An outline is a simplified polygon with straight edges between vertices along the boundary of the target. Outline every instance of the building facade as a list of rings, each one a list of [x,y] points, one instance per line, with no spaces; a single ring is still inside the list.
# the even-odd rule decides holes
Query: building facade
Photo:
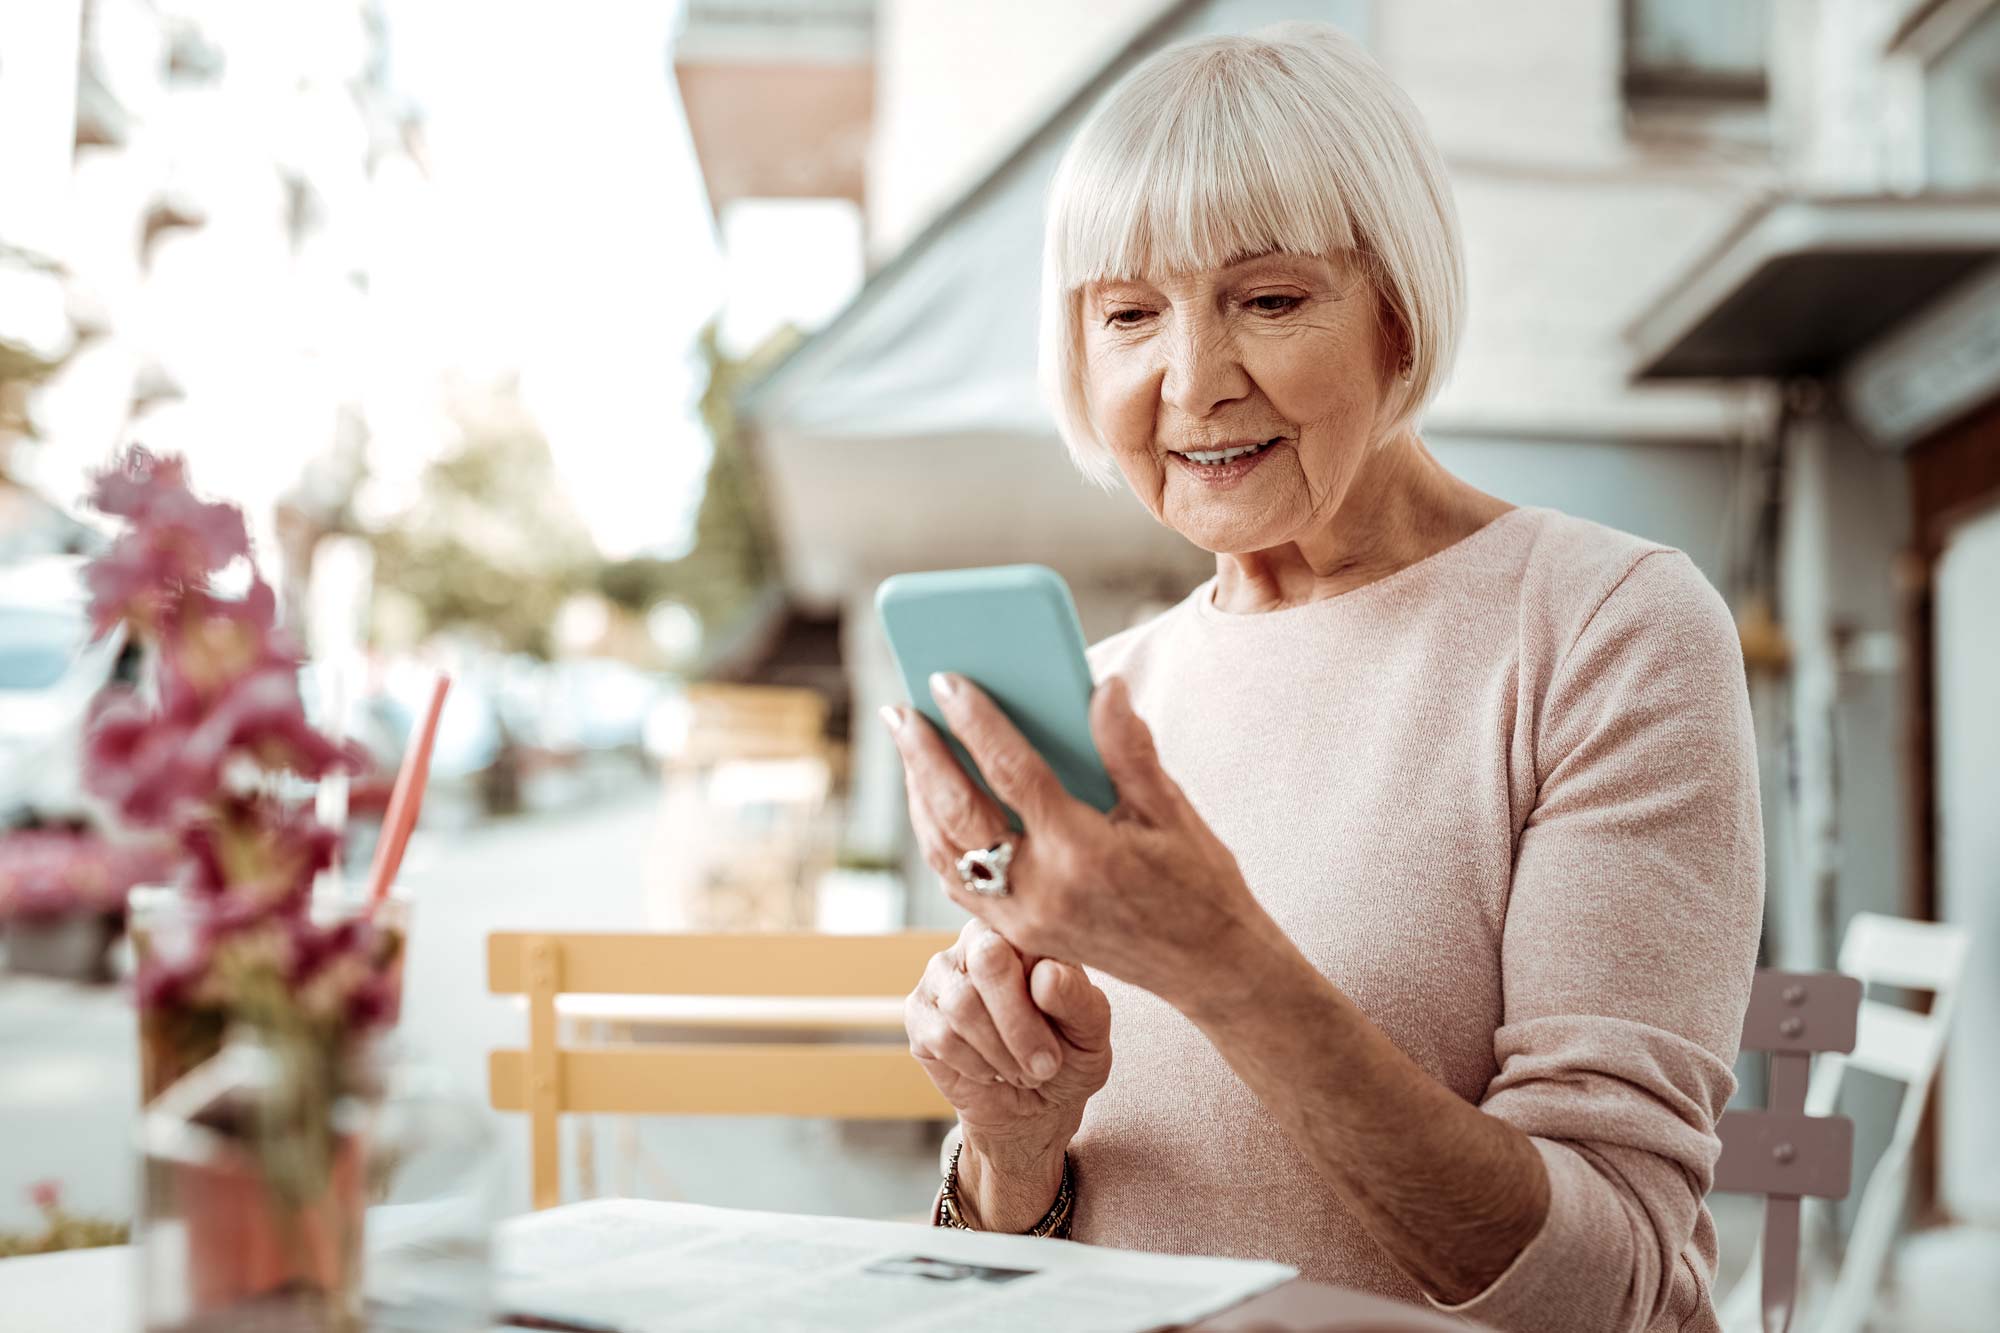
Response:
[[[1952,922],[1968,929],[1974,943],[1951,1046],[1941,1072],[1935,1136],[1913,1182],[1923,1216],[1994,1227],[2000,1218],[2000,968],[2000,728],[1995,705],[2000,662],[2000,258],[2000,6],[1983,0],[1843,0],[1776,7],[1778,49],[1790,54],[1774,87],[1774,116],[1786,135],[1781,191],[1750,209],[1634,319],[1630,331],[1636,381],[1761,384],[1778,405],[1761,438],[1769,555],[1756,591],[1777,608],[1787,668],[1762,723],[1787,739],[1773,933],[1779,959],[1790,966],[1829,967],[1846,921],[1860,909]]]

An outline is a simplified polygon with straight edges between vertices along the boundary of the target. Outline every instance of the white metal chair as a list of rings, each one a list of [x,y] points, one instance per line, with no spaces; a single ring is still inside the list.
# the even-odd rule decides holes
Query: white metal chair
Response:
[[[1848,1066],[1905,1084],[1893,1135],[1862,1191],[1845,1251],[1833,1280],[1815,1300],[1811,1333],[1858,1333],[1868,1319],[1898,1229],[1907,1192],[1910,1155],[1949,1028],[1968,947],[1966,931],[1957,926],[1859,912],[1849,923],[1837,961],[1838,972],[1861,982],[1931,992],[1930,1012],[1921,1014],[1884,1001],[1863,998],[1851,1054],[1822,1053],[1811,1076],[1804,1106],[1807,1117],[1831,1117]],[[1748,1333],[1760,1326],[1760,1274],[1763,1237],[1743,1276],[1722,1305],[1720,1321],[1727,1333]],[[1822,1208],[1815,1204],[1819,1231],[1832,1230]]]

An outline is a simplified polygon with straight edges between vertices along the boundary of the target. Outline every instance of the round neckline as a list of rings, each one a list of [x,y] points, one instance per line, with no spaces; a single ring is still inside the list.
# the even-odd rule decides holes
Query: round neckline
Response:
[[[1212,602],[1219,574],[1213,574],[1190,593],[1198,621],[1216,628],[1247,628],[1263,625],[1291,624],[1315,614],[1329,614],[1332,608],[1356,605],[1357,601],[1370,599],[1465,557],[1518,516],[1539,512],[1536,506],[1515,506],[1450,544],[1384,576],[1337,595],[1294,606],[1265,611],[1241,613],[1223,611]]]

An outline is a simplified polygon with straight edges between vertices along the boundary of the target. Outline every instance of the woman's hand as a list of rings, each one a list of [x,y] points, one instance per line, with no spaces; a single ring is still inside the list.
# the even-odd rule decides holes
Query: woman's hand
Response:
[[[933,957],[904,1010],[912,1053],[958,1112],[965,1136],[960,1159],[960,1198],[985,1229],[1025,1231],[1038,1221],[1055,1195],[1064,1151],[1078,1128],[1085,1103],[1105,1083],[1111,1064],[1109,1001],[1080,968],[1048,959],[1024,958],[1004,939],[977,920],[968,923],[953,946]]]
[[[939,732],[910,709],[895,709],[891,727],[904,762],[910,814],[920,845],[949,896],[1030,956],[1055,957],[1093,966],[1160,996],[1193,1016],[1196,1007],[1231,1002],[1256,981],[1228,964],[1235,946],[1275,935],[1279,929],[1254,899],[1232,855],[1161,766],[1149,729],[1132,709],[1123,678],[1112,677],[1093,692],[1089,721],[1098,751],[1118,793],[1119,803],[1107,816],[1069,795],[1050,768],[992,700],[961,676],[937,676],[931,686],[945,716],[994,792],[1020,815],[1026,831],[1012,834],[1003,811],[958,765]],[[1010,836],[1015,843],[1007,897],[976,894],[966,889],[955,867],[960,854]]]

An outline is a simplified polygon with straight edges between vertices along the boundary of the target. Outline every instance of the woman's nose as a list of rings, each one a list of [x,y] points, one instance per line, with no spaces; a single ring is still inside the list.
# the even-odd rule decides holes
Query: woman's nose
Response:
[[[1161,389],[1161,400],[1193,418],[1205,418],[1219,405],[1248,395],[1249,378],[1242,365],[1233,340],[1221,320],[1193,317],[1174,319],[1162,344],[1165,361]]]

